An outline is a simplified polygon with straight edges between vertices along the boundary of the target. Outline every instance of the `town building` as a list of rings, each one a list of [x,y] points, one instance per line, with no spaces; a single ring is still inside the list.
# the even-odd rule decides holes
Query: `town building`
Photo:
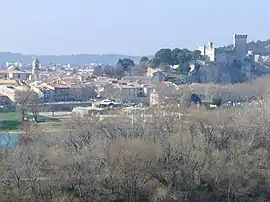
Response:
[[[30,80],[35,80],[38,78],[39,70],[38,72],[39,67],[39,63],[38,60],[35,59],[33,62],[32,67],[32,71],[24,70],[21,69],[17,66],[12,65],[10,66],[5,70],[0,70],[0,78],[2,79],[23,81]]]
[[[40,68],[40,64],[38,60],[35,58],[34,59],[32,63],[32,70],[30,78],[30,80],[34,81],[39,79]]]
[[[3,85],[7,85],[16,86],[20,85],[19,81],[15,80],[7,79],[0,79],[0,86]]]
[[[75,107],[74,109],[73,107],[72,113],[75,115],[80,116],[78,117],[91,116],[89,115],[93,116],[108,115],[110,111],[111,110],[109,110],[105,108],[89,107]]]
[[[157,71],[162,71],[158,68],[154,68],[148,67],[147,69],[147,73],[145,74],[149,77],[152,77],[154,73],[159,72]]]
[[[149,96],[151,87],[152,89],[151,85],[147,84],[141,83],[137,81],[132,82],[124,80],[119,80],[117,84],[111,84],[104,86],[102,90],[101,88],[99,91],[99,97],[106,99],[116,100],[122,102],[129,102],[148,103],[149,101]]]
[[[123,83],[119,85],[117,85],[117,89],[118,87],[120,91],[119,95],[119,99],[122,101],[127,101],[143,103],[149,103],[149,98],[151,86],[138,83],[139,82],[134,82],[132,83]]]
[[[44,98],[46,102],[52,101],[56,102],[71,101],[87,101],[92,98],[95,97],[95,86],[91,83],[68,83],[61,81],[53,81],[55,82],[41,84],[39,87],[43,93],[44,94]]]
[[[30,87],[26,86],[20,86],[22,85],[16,86],[7,85],[3,85],[1,86],[0,87],[0,93],[6,96],[14,103],[20,103],[25,101],[29,102],[33,101],[37,101],[42,95],[37,93],[35,90]]]
[[[8,69],[9,66],[14,66],[19,67],[19,68],[23,66],[23,64],[21,62],[17,61],[15,62],[6,62],[5,65]]]

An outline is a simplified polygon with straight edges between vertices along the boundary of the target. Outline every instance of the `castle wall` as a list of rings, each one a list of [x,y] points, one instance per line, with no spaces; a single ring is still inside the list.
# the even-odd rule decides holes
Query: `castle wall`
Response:
[[[209,61],[214,62],[215,60],[215,49],[213,48],[207,48],[206,50],[206,54],[208,57]]]

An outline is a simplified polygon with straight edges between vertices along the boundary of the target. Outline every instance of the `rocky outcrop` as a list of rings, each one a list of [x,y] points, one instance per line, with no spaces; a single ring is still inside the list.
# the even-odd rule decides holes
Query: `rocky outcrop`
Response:
[[[178,84],[191,83],[212,83],[227,84],[232,83],[230,84],[245,82],[253,78],[253,77],[255,70],[255,66],[253,61],[251,57],[248,56],[243,58],[239,59],[232,57],[230,59],[212,63],[209,64],[204,66],[201,66],[200,69],[183,78],[182,79],[177,81]]]

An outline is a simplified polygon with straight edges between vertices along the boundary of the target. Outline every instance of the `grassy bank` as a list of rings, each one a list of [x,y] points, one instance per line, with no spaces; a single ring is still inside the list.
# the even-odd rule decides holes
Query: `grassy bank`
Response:
[[[9,130],[13,131],[17,131],[21,129],[21,118],[20,114],[19,114],[15,112],[10,112],[6,113],[0,113],[0,131],[5,131]],[[38,116],[38,123],[47,122],[55,122],[59,121],[59,119],[50,117],[42,116]],[[34,116],[27,114],[26,117],[28,120],[32,120]]]

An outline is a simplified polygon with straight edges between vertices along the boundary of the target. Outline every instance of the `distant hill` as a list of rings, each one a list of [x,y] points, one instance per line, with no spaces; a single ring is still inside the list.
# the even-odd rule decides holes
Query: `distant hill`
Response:
[[[131,56],[119,54],[78,54],[76,55],[35,55],[39,60],[43,64],[47,64],[51,63],[58,64],[64,64],[83,65],[89,63],[113,64],[117,63],[118,59],[129,58],[136,62],[140,60],[141,56]],[[0,52],[0,64],[3,64],[8,61],[20,61],[26,64],[30,64],[32,61],[33,55],[26,55],[18,53]],[[254,54],[259,54],[265,56],[270,54],[270,38],[269,40],[263,41],[259,40],[255,42],[253,41],[248,43],[248,49],[253,50]],[[217,53],[232,49],[233,45],[227,45],[229,46],[221,47],[217,48]]]
[[[132,56],[117,54],[80,54],[76,55],[44,55],[38,56],[40,55],[35,55],[42,64],[47,64],[51,63],[58,64],[64,64],[83,65],[89,63],[113,64],[117,63],[118,59],[125,58],[129,58],[137,62],[140,60],[141,56]],[[32,62],[33,56],[34,55],[25,55],[17,53],[1,52],[0,53],[0,64],[4,64],[5,62],[12,61],[18,61],[22,62],[26,64],[30,64]]]

